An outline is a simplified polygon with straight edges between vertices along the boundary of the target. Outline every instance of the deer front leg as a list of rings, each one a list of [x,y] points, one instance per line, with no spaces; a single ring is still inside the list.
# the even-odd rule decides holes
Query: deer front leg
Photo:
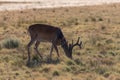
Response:
[[[58,58],[59,56],[59,54],[57,46],[54,44],[53,44],[55,49],[57,53]]]
[[[52,44],[50,52],[50,62],[52,59],[52,55],[53,49],[54,47],[57,53],[58,58],[59,60],[59,54],[57,46],[53,43]]]
[[[57,39],[57,38],[56,36],[54,40],[52,40],[52,44],[50,52],[50,60],[52,56],[53,47],[54,47],[57,53],[58,58],[59,56],[59,54],[58,49],[55,43]]]
[[[50,59],[52,59],[52,55],[53,49],[53,42],[51,47],[50,54]]]

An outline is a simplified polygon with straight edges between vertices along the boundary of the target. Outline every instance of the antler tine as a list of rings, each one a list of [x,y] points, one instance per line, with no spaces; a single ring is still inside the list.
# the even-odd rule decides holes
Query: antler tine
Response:
[[[72,39],[72,42],[71,46],[72,48],[77,45],[80,46],[79,41],[80,37],[78,37],[78,39],[76,43],[74,44]]]
[[[80,39],[80,37],[78,37],[78,39],[76,43],[78,44]]]

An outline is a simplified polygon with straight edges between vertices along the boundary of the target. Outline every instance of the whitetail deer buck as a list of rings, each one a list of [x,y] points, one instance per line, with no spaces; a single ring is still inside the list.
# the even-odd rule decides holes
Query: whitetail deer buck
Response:
[[[50,59],[52,55],[52,52],[54,47],[56,51],[59,58],[59,54],[58,50],[57,45],[61,45],[61,46],[63,49],[67,57],[72,59],[72,50],[74,46],[79,46],[81,49],[82,41],[80,43],[79,40],[80,39],[79,37],[77,41],[74,45],[72,40],[72,44],[69,44],[69,46],[60,28],[55,27],[53,26],[42,24],[34,24],[30,26],[29,27],[28,32],[30,33],[31,41],[29,42],[27,47],[28,51],[28,64],[30,61],[30,47],[35,41],[35,50],[42,59],[42,55],[39,53],[38,49],[38,45],[39,47],[40,42],[51,42],[52,44],[50,52]]]

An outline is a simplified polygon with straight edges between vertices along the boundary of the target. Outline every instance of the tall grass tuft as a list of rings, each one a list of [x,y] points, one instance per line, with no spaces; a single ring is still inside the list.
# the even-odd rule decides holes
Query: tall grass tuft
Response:
[[[14,39],[8,39],[3,42],[3,47],[8,49],[12,49],[17,48],[19,47],[20,43],[18,40]]]
[[[55,70],[53,73],[53,76],[59,76],[60,75],[59,71]]]

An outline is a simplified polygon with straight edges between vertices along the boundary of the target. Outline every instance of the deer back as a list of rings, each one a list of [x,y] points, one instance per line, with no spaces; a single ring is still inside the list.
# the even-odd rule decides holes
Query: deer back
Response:
[[[61,41],[63,38],[64,37],[62,32],[60,28],[48,25],[42,24],[35,24],[30,26],[29,27],[28,31],[30,34],[31,38],[34,38],[43,42],[45,41],[49,41],[50,42],[55,40],[55,44],[60,45],[61,43]]]

